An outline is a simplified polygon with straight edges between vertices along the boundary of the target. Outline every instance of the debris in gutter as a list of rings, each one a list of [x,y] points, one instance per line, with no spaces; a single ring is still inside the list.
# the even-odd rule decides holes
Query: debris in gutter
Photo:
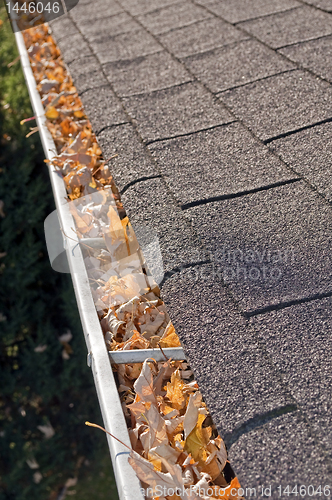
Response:
[[[160,296],[158,285],[149,277],[147,266],[111,175],[109,160],[105,161],[79,97],[48,26],[44,24],[23,32],[31,64],[45,111],[47,124],[57,148],[57,154],[51,163],[63,177],[76,226],[72,235],[81,245],[95,303],[108,351],[120,350],[178,347],[182,345]],[[118,387],[132,445],[129,461],[142,483],[147,498],[163,500],[240,499],[240,486],[236,477],[230,477],[223,472],[228,461],[225,445],[215,429],[192,372],[186,362],[169,360],[157,363],[153,358],[140,363],[114,365],[118,381]],[[67,333],[58,339],[63,344],[66,360],[71,352]],[[93,247],[83,241],[88,238],[104,239],[104,247]]]

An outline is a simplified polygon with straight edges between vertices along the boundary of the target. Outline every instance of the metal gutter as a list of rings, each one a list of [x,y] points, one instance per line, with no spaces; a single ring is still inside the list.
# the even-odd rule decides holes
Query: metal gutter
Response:
[[[147,359],[152,358],[158,362],[165,361],[165,355],[167,359],[171,358],[174,360],[185,360],[184,350],[180,347],[178,348],[166,348],[161,351],[160,349],[156,348],[151,349],[147,349],[127,350],[109,351],[110,360],[112,364],[137,363],[142,363]]]
[[[88,355],[93,375],[100,406],[105,428],[128,446],[131,447],[128,431],[115,381],[109,355],[104,340],[103,335],[91,292],[80,246],[74,254],[67,246],[67,256],[79,311],[88,351]],[[15,36],[23,70],[46,158],[50,160],[57,154],[55,145],[51,135],[46,125],[46,119],[43,106],[36,85],[23,37],[21,32],[16,32]],[[128,450],[117,441],[107,436],[119,496],[120,500],[143,500],[141,489],[141,484],[132,468],[128,462]],[[66,234],[70,234],[70,228],[74,226],[74,221],[68,207],[67,196],[63,179],[49,164],[49,172],[57,211],[61,227]]]

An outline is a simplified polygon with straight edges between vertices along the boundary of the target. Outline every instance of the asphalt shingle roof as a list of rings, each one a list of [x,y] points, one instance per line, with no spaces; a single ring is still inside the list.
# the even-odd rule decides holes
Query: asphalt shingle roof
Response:
[[[331,484],[332,476],[332,370],[331,263],[332,223],[332,178],[331,174],[332,98],[331,82],[332,0],[83,0],[69,13],[51,24],[106,159],[114,156],[110,164],[124,204],[134,228],[145,224],[158,234],[166,274],[161,286],[162,295],[220,434],[227,443],[231,463],[243,487],[273,487],[271,498],[278,498],[278,484]]]

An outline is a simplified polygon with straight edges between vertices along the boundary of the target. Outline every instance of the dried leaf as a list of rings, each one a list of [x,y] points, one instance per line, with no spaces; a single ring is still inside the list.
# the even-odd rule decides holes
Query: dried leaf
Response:
[[[203,466],[204,462],[202,459],[202,452],[206,449],[207,443],[208,445],[210,439],[210,435],[209,428],[203,429],[202,425],[205,419],[204,415],[199,414],[196,426],[188,436],[185,441],[185,450],[192,455],[195,461],[200,461]]]
[[[181,347],[181,343],[175,331],[173,324],[169,322],[161,339],[160,344],[162,348],[179,347]]]
[[[156,404],[157,402],[156,397],[154,392],[153,381],[153,377],[152,372],[147,360],[145,360],[143,364],[141,372],[138,378],[134,384],[135,391],[139,396],[142,401],[146,402],[150,402]]]
[[[189,435],[195,427],[196,427],[199,413],[198,410],[201,406],[202,398],[201,394],[198,390],[196,393],[190,395],[189,401],[183,423],[184,427],[184,436],[186,440]]]
[[[58,118],[59,117],[59,113],[56,108],[52,106],[48,106],[46,111],[45,114],[46,118],[50,120],[53,120]]]
[[[155,489],[158,485],[164,488],[169,489],[179,487],[177,488],[182,488],[182,473],[181,468],[182,467],[178,466],[181,476],[181,484],[178,480],[177,476],[173,477],[170,473],[164,473],[156,471],[152,463],[142,457],[134,451],[131,451],[128,460],[131,466],[132,466],[140,480],[148,484],[151,488]]]
[[[160,394],[162,392],[162,388],[163,384],[166,379],[169,379],[176,369],[173,365],[172,366],[169,360],[167,362],[162,364],[156,377],[154,380],[154,384],[155,392],[156,394]],[[166,406],[163,400],[162,405],[163,403],[164,407]],[[169,407],[171,411],[173,408]],[[165,413],[163,409],[161,410]]]
[[[150,408],[145,412],[144,416],[146,421],[148,425],[148,429],[139,437],[141,441],[144,449],[147,453],[153,448],[159,447],[161,445],[168,445],[168,437],[166,429],[166,422],[161,416],[157,408],[154,404],[151,404]]]
[[[184,382],[181,378],[180,372],[178,369],[171,375],[171,381],[167,385],[167,392],[166,396],[170,402],[173,408],[180,410],[185,406],[186,398],[183,393]]]
[[[173,448],[168,444],[162,444],[149,450],[149,454],[158,458],[163,458],[170,463],[174,465],[175,465],[181,453],[180,451],[176,450]]]
[[[227,460],[227,451],[224,442],[219,435],[214,441],[213,444],[215,444],[217,447],[216,457],[217,457],[221,465],[222,469],[224,468]]]

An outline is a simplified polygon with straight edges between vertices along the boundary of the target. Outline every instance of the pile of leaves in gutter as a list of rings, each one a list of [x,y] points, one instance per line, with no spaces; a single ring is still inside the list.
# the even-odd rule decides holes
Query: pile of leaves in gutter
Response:
[[[159,288],[148,273],[137,239],[123,208],[118,191],[113,181],[109,166],[110,159],[104,159],[73,83],[47,25],[42,25],[23,32],[31,64],[45,111],[48,126],[57,148],[57,154],[52,160],[52,165],[63,177],[76,226],[74,237],[80,241],[95,303],[109,350],[120,350],[177,347],[181,345],[159,293]],[[168,360],[158,363],[152,358],[144,362],[115,366],[124,413],[127,421],[132,447],[129,461],[145,487],[148,498],[162,500],[239,499],[237,479],[226,473],[227,455],[224,443],[214,428],[192,372],[185,362]],[[99,247],[91,246],[91,238],[98,238],[103,242]]]

